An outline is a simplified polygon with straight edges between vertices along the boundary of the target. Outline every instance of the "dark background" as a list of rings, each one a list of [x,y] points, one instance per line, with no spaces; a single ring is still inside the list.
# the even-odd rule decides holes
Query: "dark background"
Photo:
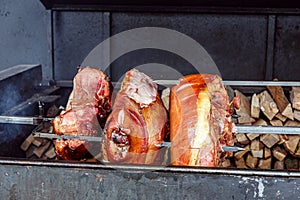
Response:
[[[41,63],[43,67],[43,75],[44,79],[68,80],[72,79],[76,72],[76,68],[94,47],[109,36],[133,28],[147,26],[164,27],[174,29],[186,34],[199,42],[205,48],[215,61],[221,72],[223,79],[228,80],[271,80],[275,78],[282,80],[300,80],[300,17],[298,13],[262,12],[194,12],[154,12],[150,11],[136,12],[127,12],[120,10],[112,12],[79,10],[75,11],[57,10],[53,13],[54,25],[53,58],[54,72],[52,76],[51,72],[51,52],[49,38],[50,11],[46,9],[39,0],[14,0],[8,1],[0,0],[0,70],[19,64]],[[120,58],[112,64],[112,76],[117,79],[123,68],[133,67],[144,63],[155,62],[170,65],[186,67],[186,62],[164,52],[152,50],[148,52],[142,51],[133,52]]]

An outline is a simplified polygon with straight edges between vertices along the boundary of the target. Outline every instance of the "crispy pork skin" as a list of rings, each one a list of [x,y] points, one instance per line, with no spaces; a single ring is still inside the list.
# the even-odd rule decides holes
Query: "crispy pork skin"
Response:
[[[73,81],[73,89],[69,98],[65,111],[64,111],[52,121],[54,134],[63,135],[71,135],[75,136],[79,135],[88,136],[95,136],[99,135],[101,128],[100,124],[105,122],[107,116],[111,109],[111,96],[112,92],[110,78],[100,70],[88,67],[84,68],[80,68]],[[69,140],[59,139],[54,142],[57,158],[68,160],[77,160],[85,158],[88,154],[88,150],[91,146],[91,143],[79,140]]]
[[[232,122],[231,117],[232,111],[227,93],[219,76],[211,74],[194,74],[183,77],[176,86],[172,87],[170,97],[170,136],[172,144],[171,149],[171,164],[178,166],[197,166],[214,167],[219,166],[221,159],[226,155],[221,152],[221,145],[233,146],[234,142],[232,132],[234,124]]]
[[[157,86],[148,76],[135,69],[132,69],[126,73],[125,77],[123,80],[121,88],[116,97],[112,111],[107,120],[105,127],[105,139],[103,145],[103,156],[104,161],[116,163],[121,162],[131,164],[159,164],[161,156],[160,153],[160,145],[166,135],[168,118],[167,113],[162,103],[158,93]]]

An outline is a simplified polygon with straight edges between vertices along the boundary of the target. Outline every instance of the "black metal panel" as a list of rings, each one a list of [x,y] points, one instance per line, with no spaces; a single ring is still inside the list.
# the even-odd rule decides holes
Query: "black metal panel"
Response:
[[[105,35],[106,30],[102,30],[105,26],[103,18],[103,13],[87,12],[54,12],[54,64],[55,68],[54,75],[55,79],[73,79],[73,78],[77,71],[77,66],[81,64],[87,54],[97,45],[102,41]]]
[[[112,13],[111,31],[113,35],[122,31],[134,28],[147,26],[154,27],[163,27],[176,30],[185,34],[191,37],[201,44],[208,52],[216,63],[219,68],[224,79],[239,80],[264,80],[265,76],[265,65],[267,29],[267,16],[243,15],[216,15],[176,14],[144,13],[140,14],[136,13]],[[119,68],[122,68],[150,62],[155,62],[172,66],[179,66],[183,68],[187,66],[186,63],[178,59],[170,60],[171,56],[167,56],[163,53],[150,51],[148,52],[136,52],[130,53],[122,57],[114,63],[112,67],[113,73],[113,79],[119,78],[123,71]]]
[[[242,0],[244,1],[236,0],[230,0],[232,1],[224,0],[142,0],[144,1],[136,0],[41,0],[41,1],[47,9],[60,6],[66,6],[68,7],[76,5],[94,6],[97,5],[101,6],[106,5],[128,5],[132,6],[143,5],[168,6],[216,6],[225,7],[229,6],[242,7],[296,7],[300,5],[298,1],[287,0],[283,2],[279,0]]]
[[[196,172],[182,172],[182,170],[162,171],[134,170],[126,170],[126,168],[117,170],[99,166],[95,166],[91,168],[85,168],[79,165],[68,164],[70,167],[60,167],[54,163],[51,167],[47,167],[47,162],[36,165],[9,165],[2,162],[0,166],[0,190],[2,199],[89,199],[179,199],[240,199],[298,199],[300,179],[292,177],[282,177],[274,175],[270,176],[264,176],[250,175],[246,176],[240,175],[216,173],[210,172],[206,173]]]
[[[274,70],[274,76],[280,80],[292,80],[299,81],[300,79],[299,67],[300,61],[300,16],[277,16],[276,39],[275,55]]]
[[[0,86],[1,90],[0,109],[0,113],[2,114],[7,111],[21,102],[25,101],[26,99],[30,97],[38,91],[36,85],[41,81],[42,77],[41,66],[39,65],[19,65],[0,71]]]

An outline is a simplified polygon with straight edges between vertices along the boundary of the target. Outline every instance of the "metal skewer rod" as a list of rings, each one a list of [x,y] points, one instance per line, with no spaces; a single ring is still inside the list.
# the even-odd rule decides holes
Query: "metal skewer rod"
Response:
[[[60,135],[49,133],[38,132],[34,132],[32,133],[34,137],[38,137],[52,139],[75,139],[88,141],[97,142],[101,142],[102,140],[102,138],[101,137],[91,136],[78,136],[64,135]]]
[[[281,81],[224,81],[224,80],[222,81],[224,85],[233,86],[300,86],[300,82]],[[154,82],[160,85],[175,85],[180,82],[178,81],[180,80],[155,80]]]
[[[284,126],[286,127],[274,126],[261,126],[243,125],[236,125],[237,133],[248,133],[267,134],[283,134],[296,135],[300,135],[300,127],[290,127]]]
[[[284,81],[227,81],[223,80],[223,84],[225,85],[232,86],[300,86],[300,82]],[[178,80],[154,80],[154,82],[160,85],[169,85],[167,86],[175,85],[180,81]],[[72,87],[73,84],[71,80],[58,80],[54,83],[56,83],[56,86],[67,87]],[[119,82],[112,82],[113,85],[118,88],[119,87],[121,86],[121,83]]]
[[[43,122],[50,121],[54,118],[39,117],[35,117],[19,116],[0,116],[0,123],[18,124],[36,125],[38,125]]]
[[[59,135],[48,133],[38,132],[34,132],[33,135],[35,137],[39,137],[51,139],[75,139],[89,141],[96,142],[100,142],[102,141],[102,137],[88,136],[77,136],[63,135]],[[245,150],[244,148],[233,146],[222,146],[222,151],[231,151],[235,152],[236,151]],[[171,142],[163,142],[158,146],[161,147],[171,147]]]

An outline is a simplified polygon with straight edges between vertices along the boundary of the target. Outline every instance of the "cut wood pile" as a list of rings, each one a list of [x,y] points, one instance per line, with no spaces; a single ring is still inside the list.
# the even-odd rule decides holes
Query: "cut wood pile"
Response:
[[[55,153],[53,144],[51,140],[42,138],[35,138],[31,133],[24,141],[21,145],[20,148],[24,151],[25,151],[26,158],[31,159],[40,159],[44,160],[55,159],[56,155]]]
[[[31,159],[37,159],[48,160],[55,159],[56,157],[55,151],[53,143],[51,139],[41,138],[34,137],[31,133],[23,142],[20,147],[25,153],[26,158]],[[55,114],[59,112],[59,108],[56,107],[58,106],[52,105],[47,111],[46,115],[47,117],[51,117],[55,115]],[[44,132],[52,132],[52,128],[50,124],[46,124],[46,125],[42,124],[39,131]]]
[[[300,135],[270,134],[238,133],[237,132],[235,142],[236,146],[244,147],[247,150],[234,153],[233,157],[229,158],[223,162],[223,167],[251,168],[268,169],[279,169],[300,170]],[[245,95],[238,90],[234,91],[236,96],[240,96],[241,100],[241,106],[239,110],[236,110],[236,114],[240,117],[237,118],[236,124],[246,125],[267,126],[277,126],[281,127],[288,126],[295,126],[300,128],[300,87],[293,87],[286,91],[281,86],[268,86],[266,89],[258,93],[250,94]]]

